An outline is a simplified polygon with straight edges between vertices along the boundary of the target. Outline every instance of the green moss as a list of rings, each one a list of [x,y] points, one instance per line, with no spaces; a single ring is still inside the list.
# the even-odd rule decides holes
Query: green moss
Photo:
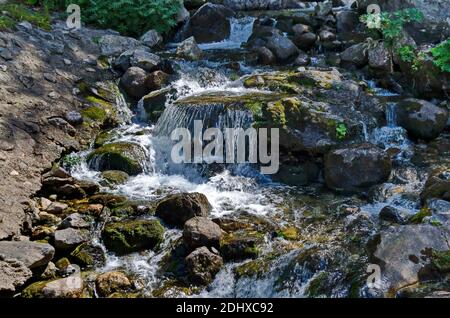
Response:
[[[125,254],[149,248],[151,249],[159,246],[163,239],[164,229],[158,220],[136,220],[134,221],[126,221],[108,224],[105,228],[102,234],[106,247],[110,250],[119,254]]]
[[[410,218],[410,223],[417,224],[418,224],[422,223],[424,218],[432,215],[432,213],[430,209],[425,207],[426,208],[422,208],[420,211]]]
[[[103,109],[99,107],[95,106],[92,106],[82,110],[81,113],[84,119],[89,119],[94,121],[103,122],[107,119],[107,112]]]
[[[320,272],[311,279],[306,290],[306,294],[310,297],[311,297],[315,298],[323,295],[326,294],[327,287],[326,285],[329,275],[327,272]]]
[[[441,273],[446,273],[450,272],[450,250],[448,251],[443,251],[439,252],[437,251],[433,251],[432,256],[432,263],[436,269],[437,268]]]

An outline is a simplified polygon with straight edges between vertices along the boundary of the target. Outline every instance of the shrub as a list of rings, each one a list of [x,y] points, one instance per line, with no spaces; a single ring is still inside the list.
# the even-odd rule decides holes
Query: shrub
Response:
[[[430,50],[433,57],[433,61],[436,66],[440,68],[443,72],[449,72],[450,74],[450,39],[447,39],[447,40],[443,42],[437,46]]]
[[[389,44],[393,44],[394,41],[401,35],[403,28],[406,23],[417,22],[422,22],[423,18],[423,13],[417,9],[413,8],[411,9],[406,9],[390,13],[387,12],[368,14],[361,16],[361,21],[366,24],[369,28],[376,29],[380,30],[385,40]]]

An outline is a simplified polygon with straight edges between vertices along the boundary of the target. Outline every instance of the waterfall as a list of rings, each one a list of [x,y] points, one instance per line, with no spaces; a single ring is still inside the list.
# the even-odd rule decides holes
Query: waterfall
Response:
[[[218,42],[200,44],[199,47],[204,50],[223,49],[239,49],[243,43],[246,43],[250,37],[253,31],[253,25],[256,18],[248,16],[241,18],[234,18],[230,19],[231,28],[230,33],[230,37],[224,41]]]

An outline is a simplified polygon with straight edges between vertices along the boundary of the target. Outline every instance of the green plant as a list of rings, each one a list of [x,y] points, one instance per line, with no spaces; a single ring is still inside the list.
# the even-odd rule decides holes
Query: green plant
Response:
[[[404,25],[408,23],[415,22],[423,22],[423,14],[420,10],[413,8],[392,12],[372,13],[361,16],[360,20],[367,25],[370,29],[376,29],[380,30],[385,40],[388,44],[392,45],[397,38],[401,35]]]
[[[180,0],[118,0],[114,1],[106,0],[71,0],[70,3],[78,4],[81,9],[82,21],[104,28],[112,28],[126,35],[138,36],[150,29],[154,29],[161,33],[167,33],[176,23],[176,18],[180,5]]]
[[[339,140],[344,140],[347,134],[347,128],[345,124],[346,123],[339,123],[336,127],[336,135]]]
[[[449,72],[450,74],[450,39],[447,39],[447,40],[443,42],[437,46],[430,50],[433,57],[433,63],[438,67],[444,72]]]

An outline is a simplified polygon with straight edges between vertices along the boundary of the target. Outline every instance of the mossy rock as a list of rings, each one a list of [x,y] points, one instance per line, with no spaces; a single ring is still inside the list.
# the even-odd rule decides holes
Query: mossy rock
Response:
[[[75,250],[71,252],[70,257],[73,262],[79,265],[83,268],[90,268],[96,266],[102,266],[106,263],[106,258],[102,249],[98,246],[93,245],[89,243],[84,243],[79,245]]]
[[[145,160],[145,152],[143,148],[136,144],[124,142],[119,142],[115,143],[107,144],[90,153],[87,158],[89,166],[93,169],[98,171],[117,170],[125,172],[130,175],[136,175],[143,172],[143,160]]]
[[[221,253],[226,260],[240,260],[250,258],[256,258],[260,253],[260,246],[264,239],[264,234],[254,231],[255,232],[241,231],[236,231],[238,232],[229,233],[223,236],[220,242],[220,249]]]
[[[112,186],[115,185],[123,184],[129,179],[129,175],[125,172],[117,170],[109,170],[102,172],[100,176],[104,179],[104,182],[102,182],[102,185]]]
[[[139,251],[141,250],[157,248],[163,239],[164,229],[158,220],[136,220],[132,221],[125,221],[107,224],[102,233],[103,240],[107,249],[118,254],[126,254]]]

